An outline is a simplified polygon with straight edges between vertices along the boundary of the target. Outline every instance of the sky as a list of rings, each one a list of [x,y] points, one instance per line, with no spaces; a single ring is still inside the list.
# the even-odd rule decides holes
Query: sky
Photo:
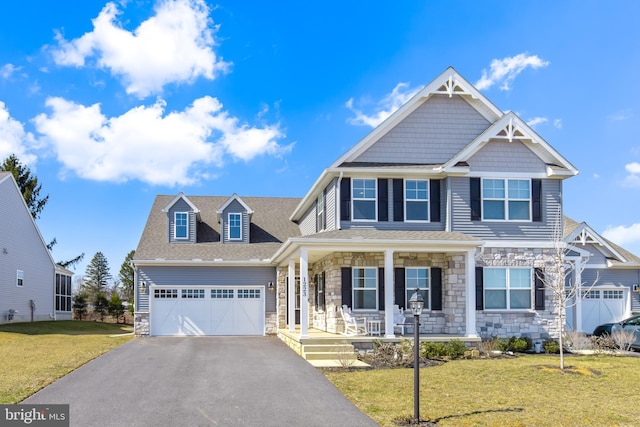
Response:
[[[407,1],[219,1],[187,0],[73,1],[26,0],[0,3],[0,160],[13,153],[37,176],[49,200],[37,223],[45,241],[58,240],[51,254],[57,262],[86,254],[74,271],[79,278],[98,250],[106,256],[115,279],[127,253],[136,247],[154,199],[157,194],[303,197],[322,171],[425,85],[451,65],[503,111],[514,111],[581,172],[564,182],[564,213],[640,256],[640,3],[633,1],[539,1],[535,2]]]

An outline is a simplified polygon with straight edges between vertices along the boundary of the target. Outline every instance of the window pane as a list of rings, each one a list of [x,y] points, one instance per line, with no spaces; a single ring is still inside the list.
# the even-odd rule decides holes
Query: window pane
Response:
[[[354,299],[353,303],[354,309],[377,309],[377,295],[375,290],[354,290]]]
[[[353,188],[352,193],[353,199],[376,199],[376,181],[373,179],[353,179]]]
[[[428,181],[424,180],[405,180],[405,198],[408,200],[428,200]]]
[[[510,199],[530,199],[530,184],[528,180],[508,180],[508,194]]]
[[[531,293],[529,289],[525,290],[510,290],[510,309],[531,309]]]
[[[514,268],[510,270],[510,288],[531,288],[531,269],[527,268]]]
[[[486,309],[506,309],[506,291],[500,290],[485,290],[485,301],[484,301]]]
[[[506,289],[506,269],[498,268],[485,268],[483,273],[484,279],[484,288],[495,289]]]
[[[504,198],[505,196],[504,180],[490,179],[484,179],[483,182],[483,198]]]
[[[504,202],[502,201],[497,201],[483,200],[483,215],[484,219],[497,219],[501,220],[505,219]]]
[[[353,205],[353,219],[356,220],[361,219],[372,220],[376,219],[376,201],[362,201],[354,200]]]
[[[514,220],[529,220],[529,201],[509,201],[509,219]]]
[[[416,221],[420,220],[424,221],[428,220],[428,202],[422,202],[406,201],[406,220],[412,220]]]

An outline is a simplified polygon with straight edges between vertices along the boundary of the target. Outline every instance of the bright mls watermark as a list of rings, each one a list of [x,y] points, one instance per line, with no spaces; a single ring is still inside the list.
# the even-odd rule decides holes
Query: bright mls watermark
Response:
[[[41,427],[69,427],[69,404],[53,404],[49,405],[41,404],[14,404],[12,405],[0,405],[0,427],[8,426],[23,426],[27,425]]]

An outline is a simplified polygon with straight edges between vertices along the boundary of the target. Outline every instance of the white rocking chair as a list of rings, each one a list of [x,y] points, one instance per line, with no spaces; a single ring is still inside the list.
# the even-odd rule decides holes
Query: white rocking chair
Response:
[[[393,305],[394,333],[398,330],[403,336],[405,333],[405,328],[412,326],[410,323],[407,323],[407,319],[404,315],[403,310],[397,305]]]
[[[358,335],[367,335],[366,318],[362,317],[356,317],[352,314],[350,309],[345,305],[339,308],[345,327],[343,334],[351,336]]]

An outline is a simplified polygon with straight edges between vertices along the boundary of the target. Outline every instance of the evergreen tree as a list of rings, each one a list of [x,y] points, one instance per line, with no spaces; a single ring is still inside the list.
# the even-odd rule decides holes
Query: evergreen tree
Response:
[[[12,173],[16,181],[26,203],[34,219],[39,218],[41,212],[48,201],[49,195],[40,198],[40,193],[42,186],[35,175],[32,175],[30,169],[26,166],[22,164],[15,154],[12,154],[6,158],[0,166],[0,171],[6,171]]]
[[[121,283],[122,291],[124,300],[131,302],[133,301],[134,275],[134,270],[131,264],[135,251],[131,250],[126,256],[121,266],[119,274],[119,278]]]
[[[105,314],[106,314],[109,307],[109,302],[106,297],[102,292],[98,292],[95,296],[93,303],[94,307],[94,313],[100,316],[100,319],[103,323]]]
[[[73,311],[75,315],[78,320],[83,320],[83,318],[87,313],[87,297],[84,292],[80,292],[74,297],[73,302]]]
[[[116,323],[119,323],[120,317],[124,315],[125,310],[120,297],[117,292],[112,292],[111,299],[109,303],[108,310],[109,314],[116,319]]]
[[[110,274],[108,262],[106,258],[101,252],[97,252],[87,267],[85,272],[84,283],[84,287],[94,296],[100,293],[104,293],[108,285],[112,278],[111,274]]]

